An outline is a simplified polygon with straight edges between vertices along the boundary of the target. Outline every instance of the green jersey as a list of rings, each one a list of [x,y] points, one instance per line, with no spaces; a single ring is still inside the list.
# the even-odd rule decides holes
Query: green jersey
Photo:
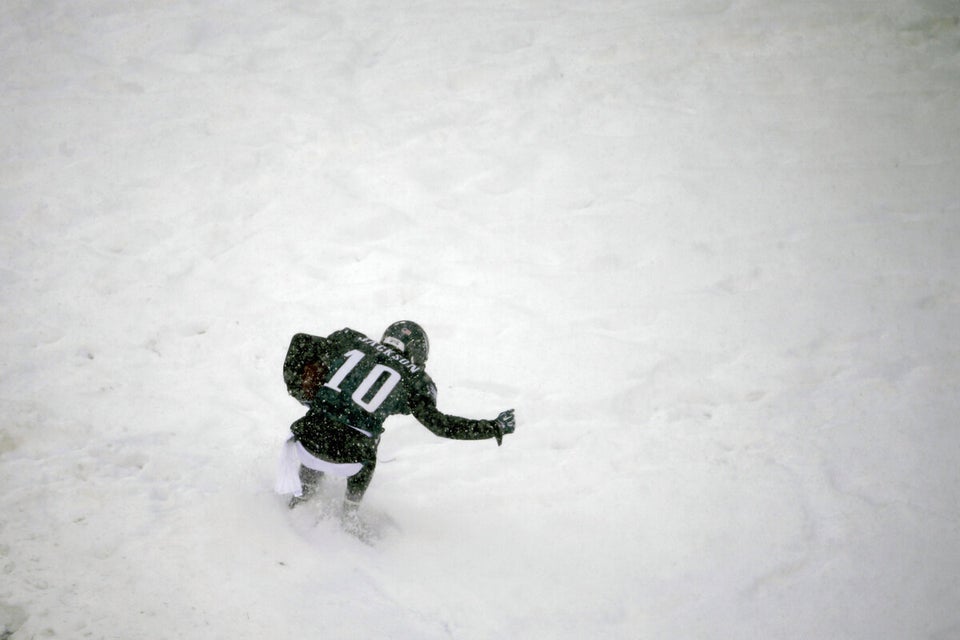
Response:
[[[385,419],[391,415],[410,414],[436,435],[454,439],[473,440],[496,438],[500,442],[502,434],[494,421],[469,419],[444,414],[437,409],[437,388],[422,365],[410,361],[400,352],[352,329],[344,328],[325,338],[300,333],[293,337],[284,365],[284,377],[289,393],[316,414],[318,428],[326,419],[346,425],[362,436],[379,440]]]

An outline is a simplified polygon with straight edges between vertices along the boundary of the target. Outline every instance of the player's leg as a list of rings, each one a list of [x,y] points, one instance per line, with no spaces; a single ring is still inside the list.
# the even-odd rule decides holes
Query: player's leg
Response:
[[[317,492],[324,475],[322,471],[311,469],[301,464],[299,472],[299,476],[303,489],[302,496],[292,496],[288,505],[291,509],[295,507],[299,504],[310,500]]]
[[[345,530],[364,539],[370,534],[361,520],[358,513],[361,500],[372,479],[376,465],[375,457],[371,460],[365,461],[362,468],[359,472],[348,479],[346,495],[343,503],[342,524]]]
[[[358,506],[371,482],[373,477],[376,465],[376,459],[363,461],[363,467],[358,473],[350,477],[347,482],[346,501],[357,504]]]

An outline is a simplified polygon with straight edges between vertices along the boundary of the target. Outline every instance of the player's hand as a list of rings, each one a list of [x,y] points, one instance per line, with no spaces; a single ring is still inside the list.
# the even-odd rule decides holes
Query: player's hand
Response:
[[[498,418],[495,420],[498,426],[504,434],[514,433],[515,429],[515,421],[514,410],[510,409],[499,414]]]
[[[499,414],[496,420],[494,420],[494,425],[498,428],[497,439],[498,445],[502,444],[502,439],[503,435],[513,433],[515,430],[515,421],[514,410],[510,409]]]

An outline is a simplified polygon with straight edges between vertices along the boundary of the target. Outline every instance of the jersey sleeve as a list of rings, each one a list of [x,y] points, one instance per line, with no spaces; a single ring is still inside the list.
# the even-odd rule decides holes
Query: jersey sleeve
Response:
[[[309,405],[315,394],[320,381],[326,373],[326,367],[323,356],[328,339],[303,333],[294,335],[288,348],[283,367],[283,375],[289,394],[302,404]]]
[[[502,434],[493,421],[472,419],[445,414],[436,407],[436,386],[427,378],[419,387],[418,392],[411,398],[410,407],[412,415],[424,426],[434,434],[441,437],[460,440],[479,440],[496,438],[500,444]]]

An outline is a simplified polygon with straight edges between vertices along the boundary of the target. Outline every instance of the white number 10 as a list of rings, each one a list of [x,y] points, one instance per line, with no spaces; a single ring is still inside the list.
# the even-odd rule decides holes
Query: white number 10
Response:
[[[350,398],[358,405],[369,413],[373,413],[380,407],[400,381],[401,376],[397,371],[378,363],[367,375]],[[352,350],[344,354],[347,359],[324,386],[341,393],[340,385],[350,373],[360,362],[367,355],[358,350]],[[380,380],[384,374],[388,375],[377,392],[368,402],[363,399]]]

